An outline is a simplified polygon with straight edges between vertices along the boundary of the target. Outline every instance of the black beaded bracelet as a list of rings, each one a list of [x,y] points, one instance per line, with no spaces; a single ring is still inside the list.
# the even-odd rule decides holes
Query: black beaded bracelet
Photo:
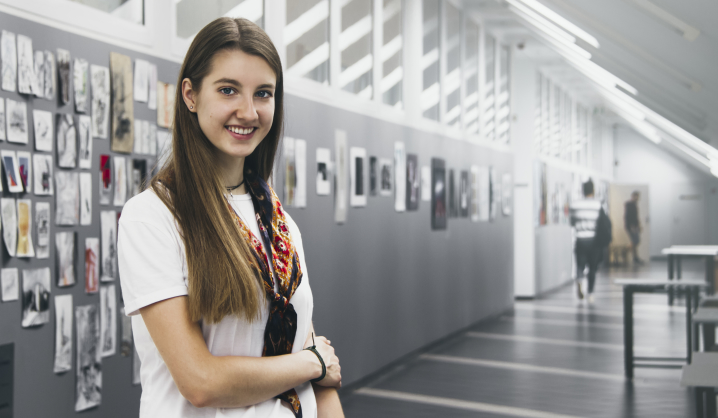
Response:
[[[307,347],[303,350],[307,350],[311,351],[316,355],[320,362],[322,366],[322,373],[320,377],[313,379],[309,381],[313,383],[318,382],[324,379],[326,375],[326,367],[322,357],[316,348],[316,344],[311,346]],[[313,345],[314,343],[314,336],[312,333]]]

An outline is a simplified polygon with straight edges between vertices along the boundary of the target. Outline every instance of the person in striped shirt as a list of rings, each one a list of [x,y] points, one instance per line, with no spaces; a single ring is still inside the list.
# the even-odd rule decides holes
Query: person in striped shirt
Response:
[[[577,267],[577,291],[579,299],[583,299],[585,291],[587,290],[589,303],[594,303],[593,293],[597,268],[601,257],[601,249],[598,245],[594,245],[596,234],[596,228],[599,217],[602,210],[602,204],[594,195],[594,185],[591,179],[582,184],[584,199],[571,203],[570,210],[571,224],[575,230],[575,251]],[[582,289],[582,281],[586,267],[588,267],[588,289]]]

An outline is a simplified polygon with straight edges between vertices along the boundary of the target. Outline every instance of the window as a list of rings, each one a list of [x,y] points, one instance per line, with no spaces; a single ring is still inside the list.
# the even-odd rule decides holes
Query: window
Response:
[[[478,69],[479,65],[478,55],[479,51],[479,26],[471,20],[467,18],[465,23],[464,40],[464,68],[463,73],[465,94],[464,103],[465,112],[464,117],[465,119],[464,124],[466,132],[470,134],[477,134],[479,130],[479,73]]]
[[[440,67],[439,63],[440,51],[439,11],[440,5],[439,0],[423,0],[422,4],[423,26],[423,52],[421,62],[421,67],[423,75],[423,86],[420,98],[420,103],[423,116],[426,118],[439,121],[440,83]]]
[[[206,25],[218,17],[226,16],[236,18],[240,17],[248,19],[263,27],[264,9],[264,4],[262,0],[175,0],[176,18],[176,37],[183,39],[191,39]]]
[[[144,25],[145,21],[144,16],[144,0],[118,0],[114,1],[92,0],[69,0],[71,1],[91,7],[136,24]]]
[[[445,52],[446,71],[443,82],[442,90],[444,94],[445,106],[446,111],[444,118],[447,125],[458,128],[461,127],[461,25],[461,15],[458,9],[448,2],[445,2],[445,25],[446,35]]]
[[[341,7],[341,32],[339,36],[339,48],[341,55],[341,72],[339,76],[339,87],[344,90],[352,92],[362,97],[369,99],[373,97],[372,87],[373,83],[372,76],[373,71],[372,30],[373,26],[372,15],[372,0],[349,0]]]
[[[485,138],[489,141],[493,141],[496,135],[495,130],[496,125],[495,120],[496,113],[495,108],[496,103],[495,96],[496,85],[495,81],[496,63],[495,57],[496,53],[496,40],[492,37],[486,34],[485,41],[485,81],[484,114],[483,122],[484,126]]]
[[[498,142],[508,143],[510,139],[510,114],[511,110],[510,105],[510,48],[501,46],[500,50],[498,95],[497,100],[497,124],[496,133]]]
[[[382,18],[383,22],[382,33],[382,46],[379,54],[381,63],[382,78],[379,87],[383,103],[399,108],[403,108],[403,93],[402,89],[403,71],[403,61],[402,57],[403,45],[402,4],[402,0],[383,0]]]
[[[308,78],[324,84],[329,84],[329,58],[330,54],[329,41],[329,0],[286,0],[286,24],[283,35],[286,48],[286,57],[287,75]]]

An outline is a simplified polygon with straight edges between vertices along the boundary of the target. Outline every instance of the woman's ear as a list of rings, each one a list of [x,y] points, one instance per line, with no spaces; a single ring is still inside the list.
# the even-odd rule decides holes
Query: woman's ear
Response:
[[[187,107],[192,113],[196,113],[195,91],[193,90],[191,81],[186,77],[182,82],[182,96],[185,103]]]

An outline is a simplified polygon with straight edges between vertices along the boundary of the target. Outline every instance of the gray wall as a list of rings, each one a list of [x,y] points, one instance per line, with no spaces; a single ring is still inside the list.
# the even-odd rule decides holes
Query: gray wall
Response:
[[[418,153],[420,165],[429,165],[432,157],[444,158],[448,169],[467,170],[471,164],[494,165],[498,175],[512,171],[512,154],[492,151],[467,143],[377,120],[289,95],[287,99],[286,134],[308,141],[308,208],[288,208],[302,232],[307,260],[307,269],[315,300],[314,323],[319,334],[328,336],[336,347],[343,365],[344,385],[350,384],[410,352],[481,319],[509,308],[513,297],[513,219],[499,214],[494,222],[474,223],[467,218],[450,219],[446,231],[431,231],[429,202],[421,202],[417,212],[395,213],[392,198],[370,197],[366,208],[349,208],[347,224],[338,225],[333,222],[334,196],[317,196],[314,185],[316,146],[334,148],[334,131],[338,128],[348,131],[349,145],[365,147],[371,156],[391,158],[394,141],[404,141],[409,153]],[[15,342],[15,417],[74,416],[75,384],[74,357],[72,371],[59,375],[52,373],[54,350],[54,314],[52,305],[50,323],[34,329],[21,329],[21,305],[16,302],[0,303],[0,344]],[[35,50],[63,48],[93,64],[109,66],[109,51],[115,51],[158,63],[160,80],[174,83],[179,66],[0,13],[0,25],[3,29],[32,36]],[[88,417],[134,417],[139,408],[140,388],[131,385],[132,360],[118,355],[103,359],[103,397],[101,406],[81,414]],[[84,294],[84,266],[78,251],[77,269],[78,283],[69,289],[52,286],[52,295],[72,293],[75,306],[99,302],[99,296]],[[99,236],[99,211],[110,209],[98,204],[98,177],[93,175],[93,226],[76,227],[78,247],[89,236]],[[3,249],[2,266],[24,268],[51,266],[55,278],[55,252],[46,260],[10,258]],[[30,98],[28,107],[72,113],[71,104],[60,109],[55,102]],[[109,152],[109,140],[95,140],[92,173],[98,173],[99,154]],[[135,102],[135,118],[153,120],[156,114],[143,104]],[[31,150],[32,139],[27,147],[0,141],[0,148]],[[280,169],[276,189],[281,198],[283,187]],[[50,201],[54,208],[54,197],[32,197],[34,201]],[[2,91],[0,96],[18,99],[19,95]],[[52,224],[52,243],[55,231],[68,229]]]

